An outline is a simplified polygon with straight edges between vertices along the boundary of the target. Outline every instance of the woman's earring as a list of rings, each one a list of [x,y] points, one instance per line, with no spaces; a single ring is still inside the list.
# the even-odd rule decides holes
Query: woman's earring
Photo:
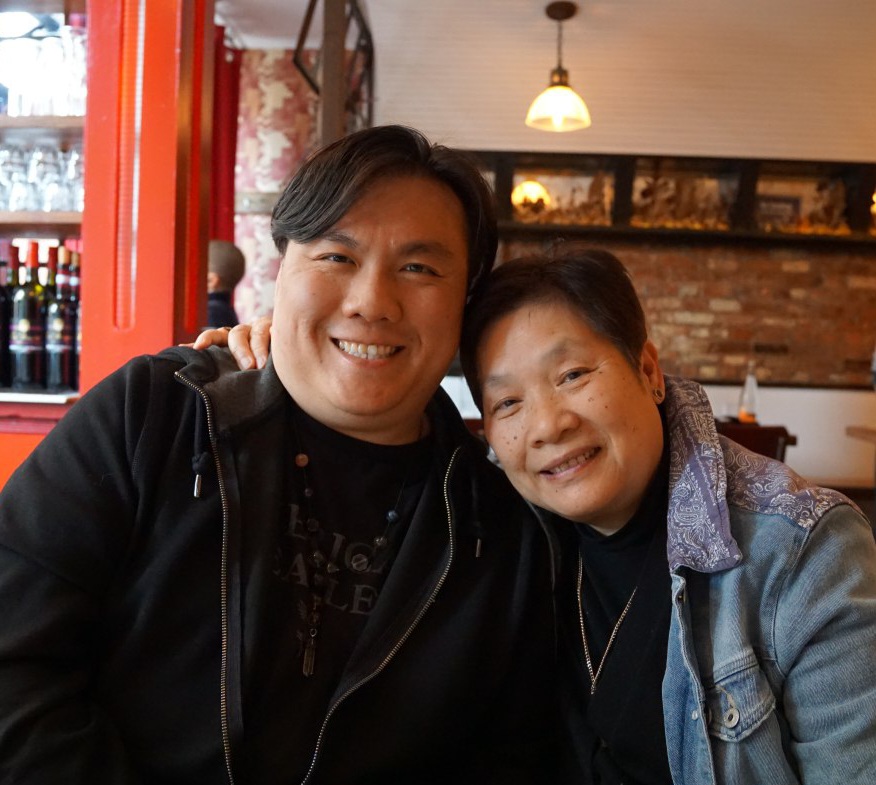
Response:
[[[655,400],[658,404],[662,402],[664,398],[664,391],[659,388],[653,388],[653,395]]]

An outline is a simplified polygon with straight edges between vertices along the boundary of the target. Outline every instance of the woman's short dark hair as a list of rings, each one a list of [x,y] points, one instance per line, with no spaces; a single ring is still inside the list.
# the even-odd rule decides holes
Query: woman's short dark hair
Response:
[[[572,245],[562,245],[544,254],[516,259],[500,265],[488,278],[467,311],[463,327],[460,355],[463,371],[477,406],[483,409],[476,359],[477,348],[487,329],[503,317],[533,303],[561,303],[571,308],[598,334],[610,341],[633,367],[637,368],[647,336],[647,327],[643,310],[628,271],[614,255],[607,251]]]
[[[272,213],[271,227],[272,237],[280,254],[284,256],[289,241],[305,243],[322,236],[346,214],[369,186],[382,177],[415,176],[433,179],[448,186],[461,202],[467,226],[469,294],[473,292],[478,281],[484,279],[494,263],[498,237],[492,193],[474,161],[462,152],[440,145],[432,145],[419,131],[398,125],[389,125],[362,130],[347,136],[318,151],[307,159],[284,190]]]

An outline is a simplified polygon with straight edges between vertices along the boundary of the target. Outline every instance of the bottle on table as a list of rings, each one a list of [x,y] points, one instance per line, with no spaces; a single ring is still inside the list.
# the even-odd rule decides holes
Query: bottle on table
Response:
[[[46,388],[52,392],[76,389],[76,325],[77,305],[72,296],[69,283],[69,251],[63,247],[58,250],[57,272],[54,291],[49,294],[46,307],[45,346],[46,370]]]
[[[738,418],[741,423],[749,423],[753,424],[757,423],[758,396],[758,384],[756,374],[755,362],[751,359],[748,364],[745,378],[740,396],[738,410]]]
[[[29,242],[24,276],[13,291],[11,309],[9,344],[12,389],[19,391],[39,391],[45,387],[44,327],[46,303],[45,287],[39,282],[39,248],[37,242]]]

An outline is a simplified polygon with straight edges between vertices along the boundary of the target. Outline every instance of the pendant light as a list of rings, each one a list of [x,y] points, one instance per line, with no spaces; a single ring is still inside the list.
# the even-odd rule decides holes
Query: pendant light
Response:
[[[547,16],[558,23],[557,54],[558,66],[551,71],[549,87],[536,97],[529,109],[525,121],[526,125],[541,130],[561,132],[583,129],[591,125],[589,110],[581,97],[569,87],[568,72],[562,65],[562,22],[574,16],[577,11],[577,4],[572,2],[551,2],[545,9]]]

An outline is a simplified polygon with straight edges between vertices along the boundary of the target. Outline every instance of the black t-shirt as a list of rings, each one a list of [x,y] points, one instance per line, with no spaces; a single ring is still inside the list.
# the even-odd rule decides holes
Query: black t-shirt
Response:
[[[377,445],[349,437],[324,426],[294,406],[291,412],[285,489],[279,489],[273,543],[272,576],[260,590],[259,623],[265,632],[249,655],[249,680],[244,695],[246,767],[253,782],[298,781],[305,775],[325,713],[358,639],[367,622],[423,490],[433,460],[434,444],[430,437],[402,446]],[[304,651],[309,634],[313,599],[310,587],[318,574],[322,575],[320,619],[316,639],[313,675],[303,674]],[[312,554],[315,536],[320,550],[339,570],[314,569]],[[305,469],[296,465],[295,456],[303,451],[309,458]],[[398,512],[398,522],[387,524],[386,515],[391,510]],[[320,522],[316,534],[307,528],[311,517]],[[374,540],[386,536],[387,545],[375,549]]]

